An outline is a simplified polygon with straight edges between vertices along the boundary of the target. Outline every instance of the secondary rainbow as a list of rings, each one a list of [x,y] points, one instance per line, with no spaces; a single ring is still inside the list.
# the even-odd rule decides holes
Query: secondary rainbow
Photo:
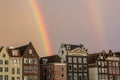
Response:
[[[42,14],[41,10],[40,9],[40,5],[39,7],[36,0],[29,0],[30,5],[34,13],[35,19],[39,28],[40,32],[41,38],[43,42],[45,53],[47,55],[52,55],[52,50],[49,37],[47,31],[44,20]]]
[[[105,31],[102,17],[102,6],[100,6],[101,4],[102,3],[98,1],[100,0],[87,0],[87,4],[89,12],[88,10],[88,12],[90,16],[92,25],[94,27],[92,27],[94,30],[94,34],[95,32],[94,36],[95,34],[96,39],[98,42],[98,44],[102,49],[106,47],[105,35]]]

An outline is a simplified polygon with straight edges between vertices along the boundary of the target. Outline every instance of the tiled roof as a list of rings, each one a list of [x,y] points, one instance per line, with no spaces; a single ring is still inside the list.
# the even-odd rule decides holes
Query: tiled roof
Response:
[[[47,59],[47,63],[60,63],[61,62],[61,58],[57,55],[52,55],[54,56],[49,56],[40,58],[40,63],[43,64],[43,59]]]

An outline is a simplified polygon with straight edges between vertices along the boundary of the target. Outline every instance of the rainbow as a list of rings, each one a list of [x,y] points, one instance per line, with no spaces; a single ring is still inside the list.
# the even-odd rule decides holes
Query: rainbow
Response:
[[[39,7],[36,0],[29,0],[30,5],[34,13],[35,19],[39,28],[41,36],[41,38],[43,42],[45,53],[45,54],[50,55],[52,55],[52,50],[49,37],[47,31],[44,20],[42,14],[42,12],[40,10],[40,5]]]
[[[94,29],[94,33],[97,33],[95,34],[94,34],[98,42],[99,47],[101,47],[101,49],[107,48],[106,47],[105,34],[105,30],[102,17],[102,12],[101,14],[102,10],[101,12],[102,8],[101,10],[102,6],[99,5],[101,5],[99,1],[100,0],[87,0],[88,12],[90,16],[92,25],[93,27],[92,28]]]

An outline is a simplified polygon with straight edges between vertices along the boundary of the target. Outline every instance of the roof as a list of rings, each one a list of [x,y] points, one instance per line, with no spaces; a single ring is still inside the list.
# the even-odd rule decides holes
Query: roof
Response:
[[[23,55],[25,51],[28,46],[28,44],[23,46],[21,46],[14,49],[19,49],[20,51],[21,56],[23,56]]]
[[[96,63],[97,58],[98,60],[99,55],[103,55],[105,59],[106,58],[108,57],[112,56],[110,57],[114,56],[115,53],[115,56],[119,56],[120,58],[120,52],[110,52],[108,53],[97,53],[89,54],[88,57],[88,62],[89,64]]]
[[[72,50],[79,47],[80,48],[81,48],[85,49],[83,44],[78,45],[70,44],[66,44],[62,43],[62,47],[63,45],[66,49],[66,51],[69,46],[69,50]]]
[[[9,49],[7,50],[10,57],[21,57],[21,55],[19,49]],[[13,50],[17,50],[17,55],[13,55]]]
[[[95,63],[99,56],[99,53],[94,53],[92,54],[88,54],[88,63],[90,64]]]
[[[43,59],[47,59],[47,63],[61,63],[61,58],[57,55],[51,55],[53,56],[49,56],[40,58],[40,64],[43,64]]]
[[[0,53],[2,51],[3,47],[4,46],[0,47]]]

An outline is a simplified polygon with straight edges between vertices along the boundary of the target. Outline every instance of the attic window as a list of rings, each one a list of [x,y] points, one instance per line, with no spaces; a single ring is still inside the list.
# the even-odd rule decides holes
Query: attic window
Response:
[[[29,54],[32,54],[32,49],[29,49]]]
[[[99,57],[102,59],[103,59],[103,56]]]
[[[67,45],[67,50],[70,50],[70,45]]]
[[[12,50],[12,55],[14,56],[18,56],[18,50]]]

